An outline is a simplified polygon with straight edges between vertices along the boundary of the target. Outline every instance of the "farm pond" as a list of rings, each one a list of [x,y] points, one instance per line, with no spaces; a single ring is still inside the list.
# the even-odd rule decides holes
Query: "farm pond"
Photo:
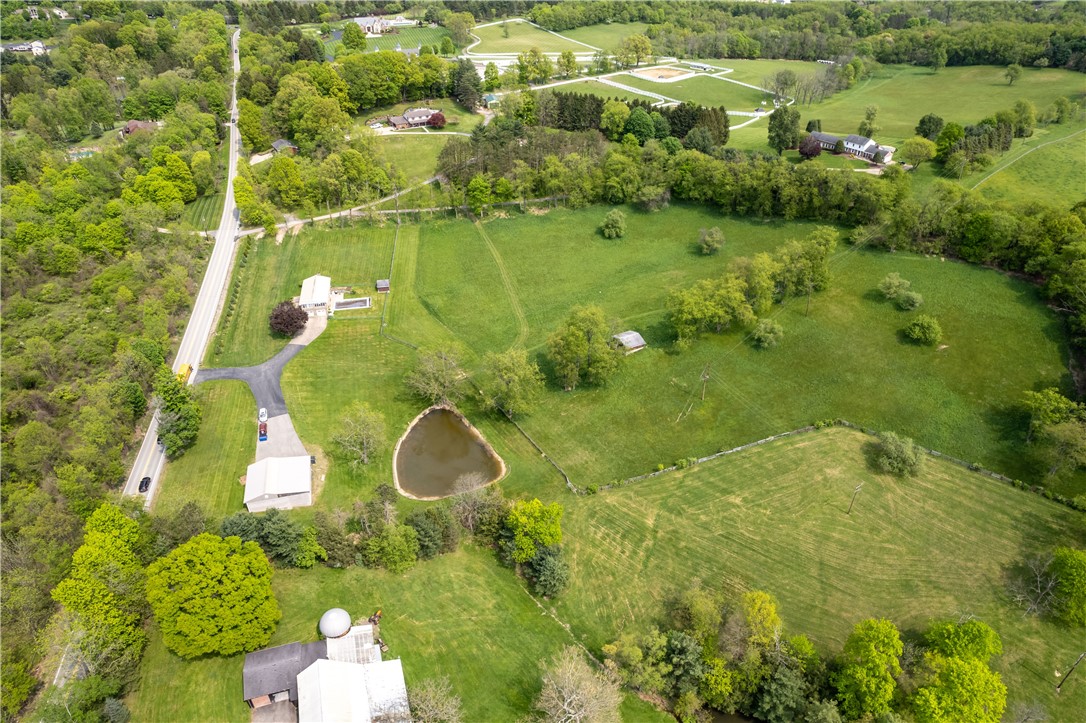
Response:
[[[483,486],[499,479],[505,474],[505,464],[482,436],[461,414],[449,409],[437,407],[426,410],[414,420],[396,446],[393,462],[397,489],[408,497],[427,500],[439,499],[452,495],[458,481],[470,477],[473,487]]]

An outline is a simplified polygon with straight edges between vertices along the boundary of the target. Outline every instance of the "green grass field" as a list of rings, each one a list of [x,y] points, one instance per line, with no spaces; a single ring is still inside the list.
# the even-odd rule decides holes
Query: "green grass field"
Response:
[[[471,52],[476,54],[509,53],[515,54],[535,48],[547,53],[557,53],[567,50],[578,52],[592,52],[591,48],[551,33],[527,22],[509,22],[505,24],[489,25],[485,27],[477,27],[470,31],[483,42],[471,48]],[[507,29],[508,37],[504,36]]]
[[[783,157],[792,163],[797,164],[807,162],[829,168],[852,169],[861,169],[870,168],[870,164],[862,160],[844,155],[837,155],[831,152],[825,151],[810,161],[806,161],[799,155],[798,151],[785,151]]]
[[[653,92],[682,101],[694,102],[709,106],[722,106],[736,110],[753,111],[767,95],[751,88],[704,75],[698,75],[687,80],[667,83],[658,82],[630,74],[624,74],[614,78],[615,81],[637,88]]]
[[[570,634],[538,607],[509,569],[496,565],[490,552],[466,545],[461,551],[422,563],[401,577],[359,568],[341,571],[318,567],[310,571],[276,570],[272,586],[284,614],[270,644],[275,645],[316,640],[316,622],[328,607],[342,606],[357,618],[382,608],[381,635],[391,648],[384,658],[401,658],[408,687],[428,678],[448,676],[463,705],[464,721],[512,720],[529,711],[540,686],[541,663],[573,641]],[[168,652],[156,630],[144,659],[142,684],[126,699],[135,720],[168,723],[176,721],[249,721],[249,711],[242,698],[243,655],[186,662]],[[632,723],[671,719],[633,698],[624,704],[624,719]]]
[[[572,587],[557,603],[558,615],[594,650],[623,631],[660,623],[665,598],[695,578],[732,596],[750,589],[768,590],[778,598],[787,634],[806,632],[824,652],[837,653],[855,622],[866,617],[889,617],[906,633],[920,632],[931,620],[973,615],[993,626],[1002,637],[1005,653],[993,663],[1009,687],[1009,701],[1042,701],[1053,720],[1075,720],[1086,692],[1086,679],[1070,681],[1059,698],[1054,693],[1053,670],[1065,672],[1081,650],[1081,637],[1063,626],[1026,617],[1008,603],[1004,591],[1005,571],[1026,556],[1060,544],[1086,543],[1080,514],[942,461],[928,459],[920,477],[902,480],[872,473],[863,460],[870,437],[838,427],[776,442],[696,467],[585,498],[567,498],[563,543],[572,563]],[[858,483],[865,483],[851,515],[844,515],[853,490]]]
[[[997,201],[1026,202],[1039,202],[1062,206],[1070,206],[1081,200],[1086,192],[1086,171],[1081,163],[1084,145],[1083,134],[1086,128],[1082,123],[1039,129],[1032,138],[1024,139],[1005,156],[998,158],[995,165],[983,173],[975,174],[962,180],[964,186],[977,189],[985,198]]]
[[[589,94],[598,96],[607,99],[616,99],[628,102],[634,100],[656,102],[657,99],[650,96],[618,88],[593,80],[585,80],[578,82],[555,87],[553,92],[563,92]],[[619,76],[615,81],[625,84],[629,76]]]
[[[225,201],[225,193],[219,193],[199,197],[195,200],[185,205],[181,218],[182,222],[187,223],[197,230],[214,230],[218,228],[220,222]]]
[[[630,213],[628,234],[621,242],[605,241],[594,230],[605,210],[555,211],[544,217],[516,217],[485,224],[497,257],[467,222],[446,221],[422,226],[417,290],[426,308],[476,354],[511,347],[521,336],[530,353],[542,355],[545,339],[575,304],[599,303],[617,327],[641,330],[652,348],[627,359],[613,383],[603,388],[549,393],[525,426],[580,484],[601,483],[647,471],[659,464],[736,445],[823,418],[844,417],[863,424],[900,430],[931,446],[1015,476],[1030,475],[1013,409],[1023,390],[1068,383],[1064,363],[1067,351],[1059,320],[1044,307],[1034,287],[985,269],[914,256],[841,249],[832,262],[834,278],[829,290],[815,297],[809,318],[801,298],[773,311],[787,332],[783,346],[769,353],[754,351],[738,332],[708,337],[680,355],[673,352],[661,307],[670,290],[724,270],[729,257],[771,250],[787,238],[802,237],[811,226],[722,218],[708,210],[682,207],[658,214]],[[910,316],[876,299],[874,288],[891,271],[901,272],[926,299],[924,310],[941,319],[947,348],[938,352],[902,344],[897,335]],[[699,228],[720,225],[728,240],[721,256],[705,259],[692,250]],[[705,364],[713,366],[713,381],[706,399],[691,406]],[[500,275],[503,266],[529,329],[523,332]],[[872,368],[892,370],[891,374],[870,374]]]
[[[410,135],[380,136],[377,141],[378,147],[386,158],[404,175],[408,185],[413,185],[434,176],[437,170],[438,156],[451,136],[422,134],[412,134]]]
[[[689,62],[702,62],[717,67],[730,69],[734,71],[724,76],[732,79],[764,87],[765,79],[781,70],[790,70],[798,76],[813,74],[822,70],[825,66],[816,62],[772,59],[749,59],[727,58],[729,59],[693,60]]]
[[[605,50],[613,50],[619,47],[625,38],[635,34],[644,33],[649,26],[645,23],[639,22],[629,23],[606,23],[581,27],[560,32],[561,36]]]
[[[1025,68],[1021,79],[1012,86],[1003,78],[1003,68],[990,66],[948,67],[935,74],[924,68],[908,66],[886,66],[875,76],[816,105],[801,107],[802,125],[810,118],[821,118],[823,128],[851,132],[858,126],[868,105],[879,105],[878,124],[883,127],[877,140],[896,145],[913,136],[916,124],[923,115],[933,112],[947,120],[964,124],[974,123],[998,111],[1011,108],[1019,99],[1030,100],[1042,111],[1061,95],[1080,100],[1086,95],[1086,78],[1067,70]]]
[[[443,38],[450,34],[444,27],[417,27],[399,28],[397,32],[386,34],[379,38],[367,38],[367,51],[374,50],[395,50],[398,44],[402,49],[414,49],[426,44],[435,47],[440,46]]]
[[[302,280],[319,272],[331,276],[333,286],[355,286],[360,296],[370,293],[377,279],[387,277],[390,262],[394,229],[359,225],[342,229],[333,226],[317,228],[307,224],[298,236],[288,235],[279,246],[269,237],[255,242],[247,263],[242,267],[240,257],[235,266],[231,284],[240,284],[241,301],[231,322],[218,330],[209,347],[206,365],[212,367],[241,366],[258,364],[270,358],[287,343],[287,339],[272,335],[266,318],[277,302],[299,295]],[[223,353],[215,354],[216,340],[221,334]],[[381,311],[377,302],[373,314]]]
[[[203,413],[199,437],[195,445],[181,457],[166,465],[154,503],[155,514],[171,514],[190,501],[196,501],[210,518],[220,519],[243,509],[244,488],[238,480],[254,460],[256,441],[256,403],[247,385],[240,381],[217,381],[198,385],[194,388]]]

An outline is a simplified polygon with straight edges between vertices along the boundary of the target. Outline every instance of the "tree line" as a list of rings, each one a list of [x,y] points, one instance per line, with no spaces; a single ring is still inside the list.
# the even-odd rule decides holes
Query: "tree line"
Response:
[[[1007,690],[990,661],[1003,653],[1002,642],[993,627],[973,617],[932,622],[918,639],[905,640],[891,620],[874,618],[858,621],[838,654],[824,658],[805,634],[787,635],[775,598],[759,589],[730,599],[696,581],[671,595],[664,606],[668,626],[633,629],[603,647],[606,669],[618,676],[624,684],[647,695],[666,697],[679,721],[704,720],[708,709],[729,713],[738,712],[768,722],[836,723],[843,720],[884,719],[899,712],[921,721],[1000,721],[1005,708]]]

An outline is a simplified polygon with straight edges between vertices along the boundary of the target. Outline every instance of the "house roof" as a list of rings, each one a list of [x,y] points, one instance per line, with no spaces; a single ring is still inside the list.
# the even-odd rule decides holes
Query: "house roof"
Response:
[[[405,117],[401,115],[402,116],[393,116],[389,117],[388,121],[391,125],[396,126],[401,125],[405,125],[410,124]]]
[[[129,120],[124,127],[125,132],[130,133],[134,132],[137,130],[152,130],[158,127],[153,121]]]
[[[821,142],[836,144],[840,138],[831,134],[818,131],[814,131],[809,134]]]
[[[243,694],[245,700],[289,690],[289,699],[298,701],[297,675],[317,660],[326,658],[326,640],[306,644],[292,643],[246,654],[243,671]]]
[[[330,298],[330,277],[319,275],[314,275],[304,280],[301,289],[301,293],[299,299],[299,305],[303,306],[327,304]]]
[[[613,339],[619,342],[620,345],[627,349],[631,349],[640,348],[646,346],[646,342],[638,332],[630,330],[614,335]]]
[[[483,96],[483,100],[488,103],[493,102],[499,100],[499,96],[494,94],[490,93]]]
[[[285,139],[278,139],[272,143],[272,146],[277,152],[286,148],[297,148],[297,146]]]
[[[437,111],[427,108],[417,108],[407,110],[402,116],[409,122],[424,121],[429,119]]]
[[[384,289],[390,288],[390,280],[386,279],[378,280],[377,279],[376,286],[379,289],[386,288]]]
[[[868,150],[870,148],[877,151],[878,144],[869,138],[854,134],[850,134],[845,139],[846,144],[850,144],[858,147],[864,150]]]
[[[311,492],[311,461],[309,456],[295,456],[293,457],[269,457],[248,466],[244,496],[245,505],[266,495],[278,496]]]

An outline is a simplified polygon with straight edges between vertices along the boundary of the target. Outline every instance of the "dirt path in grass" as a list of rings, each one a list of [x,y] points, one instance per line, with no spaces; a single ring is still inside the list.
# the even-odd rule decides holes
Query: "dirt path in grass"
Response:
[[[500,254],[480,222],[477,219],[474,223],[480,236],[486,245],[495,262],[518,324],[518,334],[510,348],[523,346],[528,336],[529,326],[524,311],[514,287],[512,278]]]
[[[974,190],[984,183],[1024,158],[1033,152],[1049,145],[1066,141],[1086,131],[1086,129],[1082,129],[1064,137],[1043,143],[1025,152],[1005,165],[994,170],[975,184],[970,190]]]

